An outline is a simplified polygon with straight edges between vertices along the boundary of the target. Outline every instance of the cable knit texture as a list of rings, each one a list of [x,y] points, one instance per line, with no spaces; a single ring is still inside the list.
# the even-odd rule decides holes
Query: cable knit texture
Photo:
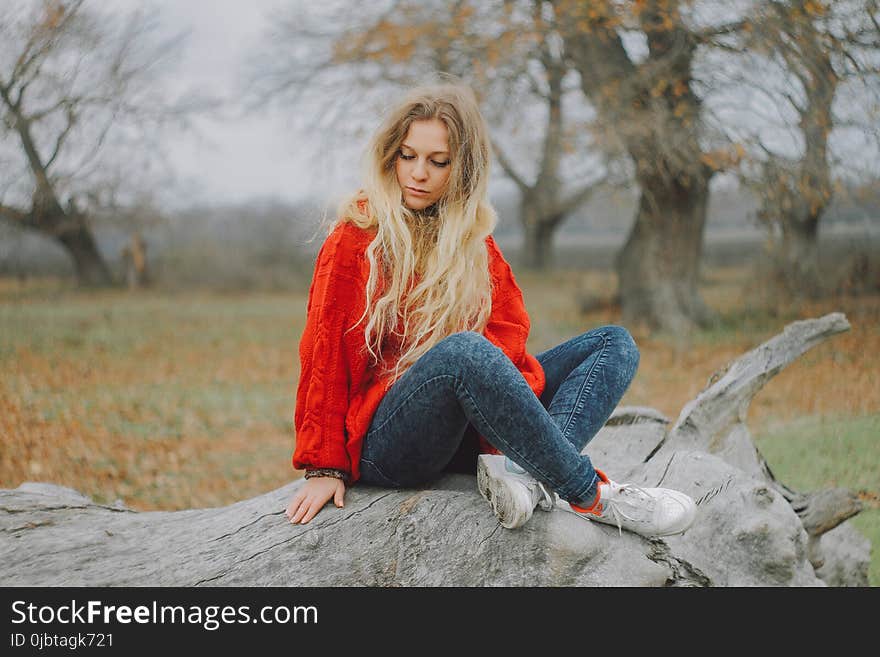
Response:
[[[299,346],[301,370],[296,399],[295,417],[296,441],[292,462],[295,469],[334,468],[348,472],[352,483],[358,479],[362,443],[373,416],[391,383],[377,376],[378,367],[372,367],[365,343],[364,322],[347,331],[362,316],[370,265],[365,253],[376,231],[362,229],[351,223],[341,223],[327,237],[318,254],[308,299],[306,324]],[[502,350],[516,366],[537,397],[544,391],[545,379],[541,364],[525,350],[530,326],[521,291],[493,236],[486,239],[493,292],[491,314],[482,335]],[[479,436],[481,451],[497,453],[484,437]]]

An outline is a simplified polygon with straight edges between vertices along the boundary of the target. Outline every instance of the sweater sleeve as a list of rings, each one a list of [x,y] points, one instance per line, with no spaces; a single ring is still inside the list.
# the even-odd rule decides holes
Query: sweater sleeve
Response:
[[[294,422],[296,433],[295,447],[292,462],[295,469],[331,468],[350,473],[352,469],[346,448],[345,419],[350,400],[351,383],[349,358],[346,353],[343,336],[348,324],[356,276],[352,271],[351,259],[346,251],[343,231],[337,230],[329,236],[319,251],[308,298],[306,323],[299,346],[301,371],[297,390]]]
[[[511,269],[493,238],[489,236],[486,240],[493,286],[491,314],[483,333],[485,337],[502,350],[520,371],[527,382],[538,397],[542,394],[545,386],[545,377],[543,369],[538,360],[527,352],[526,346],[530,329],[530,320],[525,307],[522,291],[517,284]]]

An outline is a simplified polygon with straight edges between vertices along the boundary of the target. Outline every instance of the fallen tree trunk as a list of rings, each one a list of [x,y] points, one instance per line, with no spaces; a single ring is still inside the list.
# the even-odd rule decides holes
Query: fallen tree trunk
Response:
[[[840,489],[800,494],[777,481],[753,443],[745,423],[747,405],[760,388],[783,367],[823,339],[850,328],[842,313],[793,323],[779,335],[747,353],[714,376],[709,386],[684,408],[676,424],[667,431],[668,419],[652,408],[619,407],[585,451],[615,480],[680,489],[698,500],[698,518],[686,533],[663,539],[647,539],[562,512],[536,513],[530,522],[516,531],[502,529],[477,491],[474,476],[451,474],[427,488],[381,489],[358,485],[348,491],[344,509],[328,506],[309,525],[290,525],[283,508],[301,481],[227,507],[166,512],[135,512],[121,505],[100,505],[74,490],[44,483],[26,483],[13,490],[0,490],[0,586],[94,586],[153,585],[196,586],[518,586],[777,586],[866,585],[871,543],[845,521],[861,509],[851,492]]]

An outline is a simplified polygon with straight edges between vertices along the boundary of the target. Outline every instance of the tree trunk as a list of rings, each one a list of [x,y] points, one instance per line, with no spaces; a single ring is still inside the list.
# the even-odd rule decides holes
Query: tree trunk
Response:
[[[553,237],[557,223],[553,221],[546,221],[536,210],[524,208],[524,230],[523,263],[526,268],[534,270],[545,270],[551,262],[553,247]]]
[[[616,261],[624,323],[643,323],[653,328],[678,333],[689,331],[695,325],[706,324],[711,314],[698,293],[699,273],[710,180],[705,176],[696,176],[684,179],[675,179],[671,184],[647,178],[642,180],[642,191],[634,226]]]
[[[823,286],[819,264],[818,230],[819,224],[818,217],[811,217],[805,221],[799,221],[794,218],[784,218],[782,224],[782,237],[773,254],[776,258],[775,267],[777,274],[777,279],[781,284],[785,293],[796,298],[816,298],[821,295]]]
[[[77,279],[81,286],[108,286],[113,283],[110,271],[99,251],[96,243],[88,227],[80,222],[54,237],[67,251],[74,263]]]
[[[68,214],[55,202],[47,209],[36,202],[28,212],[13,207],[0,205],[0,220],[18,228],[30,230],[54,241],[61,245],[72,259],[79,284],[87,286],[110,286],[113,282],[111,273],[98,248],[84,215],[78,212]]]

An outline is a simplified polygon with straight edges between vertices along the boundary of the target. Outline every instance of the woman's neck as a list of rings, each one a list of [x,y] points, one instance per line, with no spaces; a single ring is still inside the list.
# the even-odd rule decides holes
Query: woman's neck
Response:
[[[436,241],[439,225],[439,214],[437,204],[434,204],[421,210],[412,211],[412,219],[410,223],[411,233],[414,239],[428,239],[432,242]]]

